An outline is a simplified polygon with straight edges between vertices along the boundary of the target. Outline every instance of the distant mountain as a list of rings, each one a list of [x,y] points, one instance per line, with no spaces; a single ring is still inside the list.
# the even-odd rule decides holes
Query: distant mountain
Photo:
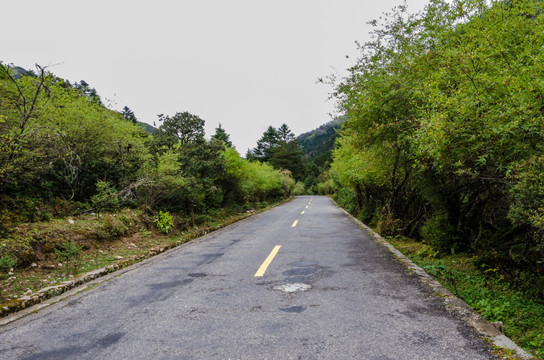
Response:
[[[33,72],[27,70],[21,67],[17,66],[11,68],[11,73],[14,78],[17,79],[21,78],[23,76],[29,75],[33,75]]]
[[[341,127],[344,120],[343,118],[338,118],[327,123],[314,130],[302,134],[297,137],[299,147],[303,154],[303,158],[313,161],[317,166],[321,167],[330,160],[331,153],[334,147],[335,141],[338,136],[338,131]]]
[[[148,134],[153,134],[157,129],[151,125],[143,122],[137,121],[137,124],[141,126]]]

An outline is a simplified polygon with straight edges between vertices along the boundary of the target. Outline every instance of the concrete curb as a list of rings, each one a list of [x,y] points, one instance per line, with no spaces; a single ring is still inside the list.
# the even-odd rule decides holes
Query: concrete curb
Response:
[[[502,333],[493,325],[468,305],[445,288],[420,267],[414,263],[372,229],[360,221],[343,209],[337,205],[339,209],[343,212],[375,239],[377,243],[385,247],[408,271],[417,275],[420,282],[432,290],[435,295],[443,301],[448,309],[456,312],[468,325],[472,327],[482,336],[490,341],[494,346],[514,352],[517,359],[527,360],[535,358],[521,348],[510,339]]]

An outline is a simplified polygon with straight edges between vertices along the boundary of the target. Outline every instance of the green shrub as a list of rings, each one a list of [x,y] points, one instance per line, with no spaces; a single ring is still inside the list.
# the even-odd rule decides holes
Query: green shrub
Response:
[[[17,260],[13,258],[8,255],[2,255],[4,256],[0,257],[0,270],[3,271],[7,272],[9,269],[16,265],[17,261]]]
[[[440,251],[446,252],[451,251],[452,253],[455,249],[454,228],[450,223],[447,214],[444,212],[440,212],[427,219],[421,229],[421,234],[424,241],[432,247]]]
[[[97,236],[99,240],[105,240],[114,239],[124,235],[128,232],[128,228],[123,219],[118,218],[110,215],[107,215],[101,223],[96,230]]]
[[[296,183],[292,191],[292,194],[295,195],[305,195],[306,193],[306,191],[303,183],[299,181],[299,182]]]
[[[197,225],[203,224],[206,224],[212,221],[213,220],[212,216],[206,214],[202,214],[197,216],[196,215],[195,222]]]
[[[173,227],[173,217],[168,211],[164,212],[163,211],[159,211],[159,212],[155,218],[155,222],[158,229],[160,231],[165,234],[167,234]]]
[[[96,211],[100,212],[106,209],[116,209],[119,205],[119,201],[116,190],[109,182],[98,180],[96,184],[97,194],[91,197],[91,202]]]
[[[384,209],[377,223],[376,228],[379,233],[384,236],[395,236],[400,234],[402,229],[402,221],[394,217],[392,213],[386,209]]]
[[[74,243],[70,241],[65,241],[58,244],[57,245],[55,249],[55,252],[59,258],[64,259],[62,260],[67,261],[72,258],[78,255],[83,248],[83,246],[81,245],[77,245]]]

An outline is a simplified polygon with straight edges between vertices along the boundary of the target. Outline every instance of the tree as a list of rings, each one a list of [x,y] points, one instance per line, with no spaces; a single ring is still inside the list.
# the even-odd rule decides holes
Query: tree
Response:
[[[284,123],[276,130],[279,143],[283,142],[286,143],[292,142],[295,138],[294,134],[292,132],[288,127],[287,124]]]
[[[299,180],[302,178],[304,171],[302,160],[302,153],[298,148],[298,144],[293,133],[286,124],[282,124],[278,129],[269,126],[257,143],[257,147],[247,152],[246,158],[250,160],[256,160],[269,163],[275,168],[281,170],[285,169],[290,171],[295,179]]]
[[[78,89],[82,96],[86,97],[88,100],[97,104],[102,105],[102,102],[95,88],[90,87],[90,86],[86,81],[82,80],[78,83],[77,81],[74,85],[74,88]]]
[[[171,147],[179,142],[183,145],[191,143],[204,141],[204,129],[205,121],[197,116],[186,111],[184,112],[177,112],[173,117],[167,116],[162,114],[158,116],[158,120],[162,123],[154,135],[158,147],[162,146]]]
[[[296,180],[301,180],[304,172],[304,167],[302,161],[302,153],[299,148],[298,143],[294,135],[287,125],[284,123],[277,130],[278,140],[277,145],[272,148],[269,162],[276,168],[281,170],[286,169],[290,171]]]
[[[32,139],[32,134],[29,130],[32,126],[40,107],[49,98],[49,88],[47,84],[51,76],[46,72],[46,68],[35,64],[38,71],[38,76],[13,76],[11,68],[0,63],[0,72],[3,82],[0,88],[1,107],[0,120],[0,137],[2,141],[0,147],[0,185],[15,180],[20,170],[18,164],[32,166],[31,156],[33,152],[26,146],[26,142]]]
[[[257,143],[257,147],[252,150],[250,155],[255,159],[260,161],[265,162],[269,161],[272,154],[272,150],[278,145],[279,140],[279,136],[275,128],[271,126],[269,126]]]
[[[219,123],[219,124],[214,135],[212,135],[212,138],[219,140],[225,143],[225,145],[232,148],[234,147],[231,141],[230,142],[230,137],[227,133],[222,127],[221,123]]]
[[[123,110],[121,111],[121,115],[128,121],[133,122],[131,123],[135,124],[137,123],[137,119],[134,113],[128,106],[124,106]]]
[[[409,15],[403,5],[384,18],[385,24],[375,23],[374,40],[360,46],[361,55],[347,77],[337,84],[336,95],[347,119],[335,152],[331,173],[337,197],[353,211],[385,233],[420,237],[441,252],[470,251],[478,253],[481,263],[511,274],[530,276],[544,272],[541,260],[544,255],[541,220],[542,176],[542,159],[544,152],[543,86],[540,80],[544,75],[542,67],[544,39],[540,30],[544,25],[542,3],[529,0],[507,1],[459,0],[455,1],[433,0],[421,14]],[[536,276],[538,283],[543,284],[544,278]]]

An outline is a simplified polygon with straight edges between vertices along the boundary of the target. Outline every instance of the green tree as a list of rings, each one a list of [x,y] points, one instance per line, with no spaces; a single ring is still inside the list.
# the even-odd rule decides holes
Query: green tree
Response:
[[[302,178],[304,171],[302,160],[302,153],[299,149],[297,140],[292,132],[286,124],[282,124],[278,129],[269,126],[257,143],[257,147],[247,153],[246,158],[250,160],[256,160],[269,163],[277,169],[281,170],[284,169],[289,170],[298,181]]]
[[[92,88],[86,81],[82,80],[78,83],[77,81],[74,85],[74,88],[78,90],[82,96],[86,97],[88,100],[97,104],[102,105],[102,101],[95,88]]]
[[[121,115],[128,121],[133,122],[131,123],[135,124],[137,123],[137,119],[134,113],[128,106],[124,106],[123,110],[121,111]]]
[[[277,129],[278,139],[277,145],[272,149],[269,161],[275,168],[289,170],[296,180],[302,180],[305,171],[302,160],[302,153],[299,148],[298,143],[294,135],[287,125],[284,123]]]
[[[383,232],[420,236],[442,251],[470,250],[479,253],[482,263],[498,267],[511,274],[522,269],[531,269],[529,273],[542,273],[542,264],[537,259],[543,256],[538,227],[539,210],[534,205],[541,196],[541,185],[537,180],[542,168],[537,165],[544,151],[544,120],[542,102],[544,91],[541,83],[544,39],[542,35],[543,19],[541,3],[525,0],[515,2],[468,0],[453,1],[433,0],[421,14],[408,14],[405,6],[398,7],[386,17],[383,24],[375,23],[374,40],[361,46],[361,55],[347,77],[337,84],[337,99],[347,118],[334,157],[330,174],[338,199],[365,220],[369,220]]]
[[[220,123],[216,129],[215,128],[216,131],[214,135],[212,135],[212,138],[219,140],[224,142],[226,146],[230,147],[234,147],[231,141],[230,140],[230,135],[225,131]]]
[[[177,112],[173,117],[162,115],[164,114],[159,115],[159,122],[162,123],[154,135],[158,147],[162,146],[171,147],[179,141],[183,145],[191,143],[204,141],[204,127],[205,121],[197,116],[186,111],[184,112]]]
[[[258,140],[257,145],[254,149],[249,152],[247,158],[251,160],[258,160],[262,162],[266,162],[270,160],[272,153],[273,149],[278,146],[279,140],[279,135],[277,131],[273,126],[269,126],[260,139]]]

